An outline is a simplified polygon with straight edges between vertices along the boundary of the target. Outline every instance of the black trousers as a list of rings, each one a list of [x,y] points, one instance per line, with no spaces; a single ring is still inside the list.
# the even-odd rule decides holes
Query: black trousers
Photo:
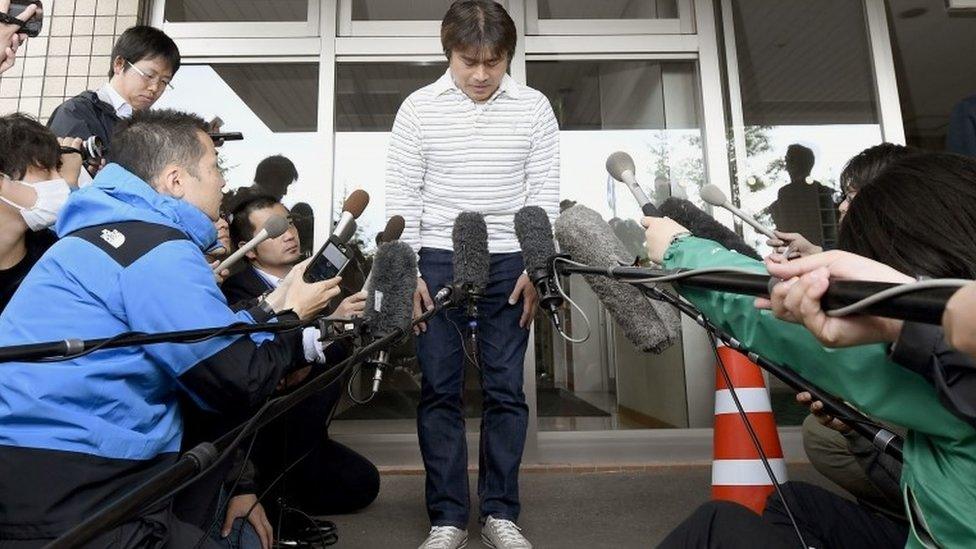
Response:
[[[851,548],[904,548],[908,535],[908,525],[885,516],[819,487],[801,482],[789,482],[780,486],[807,545],[820,549]],[[801,545],[781,500],[775,493],[768,500],[764,513],[761,517],[742,505],[725,501],[712,501],[701,506],[664,539],[659,548],[706,548],[710,549],[743,548],[795,548]]]

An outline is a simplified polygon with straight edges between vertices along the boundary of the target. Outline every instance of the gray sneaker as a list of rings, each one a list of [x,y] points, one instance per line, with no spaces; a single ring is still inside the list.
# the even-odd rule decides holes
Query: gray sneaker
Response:
[[[420,545],[418,549],[463,549],[467,544],[468,538],[467,531],[453,526],[433,526],[430,531],[426,540]]]
[[[495,549],[532,549],[532,544],[522,535],[521,530],[514,522],[489,516],[483,526],[481,535],[483,543],[489,547]]]

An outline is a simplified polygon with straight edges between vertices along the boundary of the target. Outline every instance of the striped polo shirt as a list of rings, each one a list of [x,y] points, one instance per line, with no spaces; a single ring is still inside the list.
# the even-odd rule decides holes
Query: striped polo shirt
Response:
[[[400,107],[392,131],[386,166],[386,216],[402,215],[406,222],[401,240],[418,250],[422,247],[452,250],[452,223],[462,211],[477,211],[486,218],[490,253],[507,253],[520,251],[513,225],[514,214],[525,205],[540,205],[553,219],[559,214],[559,129],[549,101],[541,92],[518,83],[506,73],[499,88],[487,102],[476,104],[455,84],[449,70],[439,80],[411,94]]]

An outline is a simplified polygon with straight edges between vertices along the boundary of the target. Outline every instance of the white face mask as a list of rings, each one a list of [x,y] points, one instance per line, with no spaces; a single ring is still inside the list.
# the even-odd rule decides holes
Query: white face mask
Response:
[[[24,207],[0,195],[0,200],[17,209],[30,229],[35,232],[49,227],[55,224],[59,212],[67,200],[70,193],[70,188],[64,178],[32,183],[21,181],[8,180],[8,182],[34,187],[37,197],[35,204],[31,207]],[[0,174],[0,178],[7,176]]]

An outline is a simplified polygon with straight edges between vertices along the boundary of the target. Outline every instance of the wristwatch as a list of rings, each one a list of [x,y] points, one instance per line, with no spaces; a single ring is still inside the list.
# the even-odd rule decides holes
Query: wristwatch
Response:
[[[271,316],[275,316],[275,311],[271,304],[267,298],[271,291],[267,291],[259,297],[256,305],[265,313]]]

